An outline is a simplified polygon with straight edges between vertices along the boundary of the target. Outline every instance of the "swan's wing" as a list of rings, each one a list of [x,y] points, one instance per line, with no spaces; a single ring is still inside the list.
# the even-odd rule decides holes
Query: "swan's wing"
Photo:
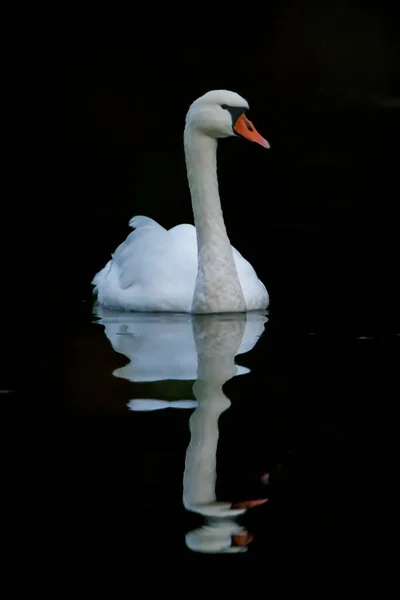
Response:
[[[168,231],[151,218],[143,216],[135,216],[129,222],[130,226],[134,228],[134,231],[130,233],[126,239],[116,250],[113,256],[113,263],[118,268],[120,285],[121,289],[127,289],[137,281],[143,282],[150,278],[156,277],[159,263],[159,258],[162,253],[166,240]]]
[[[251,264],[232,246],[234,260],[236,265],[237,271],[245,299],[247,307],[249,311],[267,307],[269,303],[269,298],[268,293],[263,283],[259,279],[255,270]]]
[[[171,286],[171,292],[181,293],[188,290],[189,295],[193,294],[194,283],[197,272],[197,245],[196,232],[193,225],[182,224],[167,230],[152,219],[142,216],[131,219],[130,224],[136,228],[117,249],[113,256],[113,261],[119,272],[119,280],[121,289],[126,289],[136,283],[145,288],[149,285],[155,286],[152,294],[157,295],[157,287],[161,293]]]
[[[134,310],[189,312],[192,301],[197,270],[197,246],[196,231],[193,225],[185,224],[179,225],[168,231],[150,218],[140,216],[132,219],[130,224],[136,228],[117,249],[109,262],[95,277],[93,282],[96,286],[94,292],[98,294],[100,304]]]

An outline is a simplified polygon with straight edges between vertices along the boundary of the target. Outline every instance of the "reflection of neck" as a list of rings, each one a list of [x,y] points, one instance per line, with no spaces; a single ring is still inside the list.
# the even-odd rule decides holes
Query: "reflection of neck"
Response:
[[[234,360],[242,339],[246,320],[245,315],[236,315],[235,320],[211,315],[193,318],[194,333],[198,358],[198,376],[193,388],[194,395],[198,401],[198,407],[191,416],[190,423],[191,439],[187,450],[184,477],[184,503],[187,508],[202,513],[201,506],[215,503],[216,499],[215,491],[216,481],[216,456],[219,433],[218,424],[219,417],[230,405],[230,401],[224,393],[222,389],[224,383],[236,375],[237,369]]]
[[[217,140],[193,130],[188,125],[185,129],[184,139],[185,155],[195,225],[197,234],[198,254],[198,271],[192,307],[192,313],[244,312],[246,307],[233,256],[232,249],[226,230],[222,212],[218,188],[217,169]]]

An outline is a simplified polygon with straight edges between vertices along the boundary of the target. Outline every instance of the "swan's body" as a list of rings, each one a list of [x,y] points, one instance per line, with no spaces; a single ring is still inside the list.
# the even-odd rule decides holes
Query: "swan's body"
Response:
[[[132,311],[147,311],[207,313],[242,312],[267,308],[269,301],[267,290],[252,267],[230,243],[225,226],[219,197],[216,164],[217,138],[231,136],[237,133],[269,148],[268,143],[256,131],[244,114],[248,107],[247,102],[237,94],[222,90],[207,93],[192,104],[187,115],[184,136],[185,154],[195,225],[183,224],[167,230],[150,218],[138,216],[133,218],[129,223],[135,229],[117,249],[112,258],[93,280],[98,301],[101,305]]]
[[[113,257],[102,271],[96,275],[94,282],[97,287],[98,301],[105,306],[133,311],[191,312],[198,269],[196,228],[189,224],[182,224],[167,230],[150,218],[144,217],[135,217],[130,222],[135,229],[115,252]],[[236,249],[232,248],[234,262],[247,310],[255,310],[268,307],[268,295],[264,286],[258,278],[255,271],[248,261],[244,259]],[[221,284],[221,301],[227,298],[228,290]],[[218,271],[216,268],[215,277],[216,292],[218,284]],[[221,309],[212,312],[226,312]]]

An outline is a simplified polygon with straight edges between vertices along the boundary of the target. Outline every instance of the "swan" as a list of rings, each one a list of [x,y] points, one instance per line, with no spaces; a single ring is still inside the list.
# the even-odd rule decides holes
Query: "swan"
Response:
[[[230,243],[225,226],[218,189],[217,168],[217,139],[232,136],[243,137],[266,148],[271,146],[257,131],[246,115],[249,108],[248,102],[235,92],[224,90],[214,90],[206,93],[191,104],[187,113],[184,134],[185,159],[195,225],[181,224],[167,230],[151,218],[144,216],[134,216],[128,224],[134,229],[118,247],[105,267],[96,274],[92,282],[98,304],[115,309],[142,312],[173,312],[199,314],[222,313],[230,312],[235,313],[266,309],[269,304],[268,292],[251,265]]]

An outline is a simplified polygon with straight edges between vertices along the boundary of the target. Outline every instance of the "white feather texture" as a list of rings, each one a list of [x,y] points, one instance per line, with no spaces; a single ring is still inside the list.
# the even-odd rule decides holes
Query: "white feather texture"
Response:
[[[233,135],[231,114],[220,105],[248,108],[248,102],[236,93],[224,90],[216,90],[207,93],[192,104],[188,111],[184,133],[185,157],[195,225],[183,224],[167,230],[151,218],[136,215],[129,223],[135,229],[117,249],[109,262],[93,279],[98,302],[104,306],[131,311],[206,313],[243,312],[268,308],[269,297],[265,287],[258,277],[254,269],[230,243],[225,227],[219,195],[217,173],[217,139]]]

